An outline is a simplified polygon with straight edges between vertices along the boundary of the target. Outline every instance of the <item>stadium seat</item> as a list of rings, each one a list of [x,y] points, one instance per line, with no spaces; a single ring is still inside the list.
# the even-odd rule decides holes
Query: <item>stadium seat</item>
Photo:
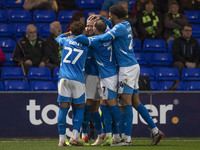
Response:
[[[63,34],[65,32],[66,32],[68,24],[69,23],[61,23],[62,29]]]
[[[56,82],[58,80],[59,70],[61,68],[57,67],[56,67],[53,72],[53,81]]]
[[[133,48],[135,52],[139,52],[142,51],[141,46],[141,41],[138,39],[133,39]]]
[[[75,0],[76,4],[78,8],[82,8],[86,9],[91,8],[99,8],[100,7],[99,2],[99,0]]]
[[[159,84],[160,90],[165,91],[167,90],[173,85],[174,81],[163,81],[159,82]],[[182,91],[185,90],[185,84],[184,86],[183,82],[180,81],[178,87],[174,90],[178,91]]]
[[[13,53],[4,53],[5,55],[5,61],[2,65],[3,67],[10,66],[16,66],[18,65],[14,62],[12,56],[13,58]]]
[[[0,47],[2,48],[3,52],[13,52],[15,48],[16,44],[16,43],[13,39],[9,38],[2,38],[4,39],[0,39]]]
[[[46,22],[50,23],[54,21],[56,21],[56,15],[54,11],[50,10],[36,10],[35,12],[34,10],[33,17],[33,22],[35,23],[44,22],[48,23]]]
[[[14,9],[19,8],[23,8],[23,2],[25,1],[21,0],[23,1],[20,3],[16,3],[15,4],[16,0],[4,0],[4,7],[7,8],[16,8]]]
[[[11,25],[13,28],[13,36],[16,40],[16,38],[20,38],[24,36],[25,34],[26,36],[26,28],[29,23],[12,23]]]
[[[158,83],[155,81],[150,81],[150,86],[152,91],[156,91],[160,90],[159,87]]]
[[[0,82],[0,91],[4,91],[4,88],[2,82]]]
[[[2,70],[1,76],[1,80],[24,80],[25,78],[24,73],[23,75],[23,71],[21,67],[3,67]]]
[[[200,25],[198,24],[192,24],[192,36],[195,37],[199,38],[200,36]]]
[[[200,91],[200,81],[187,81],[189,82],[185,82],[186,90],[191,91]]]
[[[8,15],[8,19],[9,23],[18,22],[24,22],[31,23],[32,21],[32,19],[31,12],[30,12],[26,10],[16,10],[18,9],[11,11]]]
[[[185,68],[182,70],[182,74],[181,79],[183,81],[193,81],[195,80],[198,81],[196,80],[200,81],[200,68]]]
[[[28,83],[24,81],[18,80],[8,80],[4,82],[5,91],[30,91],[30,88]]]
[[[0,10],[0,22],[7,22],[7,16],[5,11],[4,10]]]
[[[99,14],[100,10],[98,9],[88,9],[84,11],[85,16],[86,20],[91,14],[95,14],[95,15]]]
[[[59,11],[58,17],[58,21],[60,21],[62,23],[69,23],[71,20],[74,13],[78,11],[76,10],[66,10],[64,11]]]
[[[198,11],[185,11],[185,15],[189,22],[190,23],[199,23],[200,21],[200,12]]]
[[[42,37],[46,37],[50,35],[51,34],[50,31],[50,24],[47,23],[45,24],[40,25],[40,28],[38,30],[39,36]]]
[[[165,42],[163,39],[146,39],[145,41],[144,39],[143,47],[143,51],[146,52],[167,52],[167,50]]]
[[[141,67],[140,70],[140,75],[147,76],[149,77],[149,80],[152,80],[150,81],[155,80],[155,77],[152,69],[151,68]]]
[[[155,53],[147,53],[145,54],[148,62],[149,66],[172,66],[173,58],[172,59],[172,54],[170,53],[157,53],[153,52]]]
[[[29,67],[27,78],[28,81],[33,80],[52,80],[50,69],[47,67],[31,67],[30,69]]]
[[[136,0],[129,0],[129,7],[132,8],[135,3]]]
[[[172,52],[172,48],[173,40],[170,40],[168,44],[168,52],[171,53]]]
[[[136,55],[135,56],[139,64],[142,65],[146,66],[147,65],[147,61],[145,57],[144,53],[138,52],[134,54]]]
[[[159,67],[161,68],[157,68],[156,71],[156,80],[158,81],[167,80],[165,81],[170,80],[179,80],[180,78],[179,72],[178,72],[177,68],[163,67]]]
[[[0,23],[0,37],[12,37],[12,30],[9,24],[4,23]]]
[[[31,90],[36,91],[55,91],[56,89],[56,88],[53,82],[51,81],[31,81],[30,84]]]

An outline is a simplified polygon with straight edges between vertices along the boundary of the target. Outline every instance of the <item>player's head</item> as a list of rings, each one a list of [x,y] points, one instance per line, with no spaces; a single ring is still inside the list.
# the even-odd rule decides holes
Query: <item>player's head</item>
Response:
[[[126,18],[127,13],[128,12],[124,9],[125,8],[120,5],[114,5],[110,7],[109,12],[109,19],[112,23],[114,26],[116,24],[118,20],[122,20]]]
[[[82,34],[85,28],[84,24],[80,21],[76,21],[72,23],[70,27],[72,34],[73,35],[77,36],[78,35]]]
[[[89,18],[88,16],[87,22],[87,26],[86,24],[88,34],[90,35],[94,35],[93,28],[94,23],[96,20],[95,16],[94,18],[92,14]]]
[[[27,38],[31,41],[33,41],[37,39],[37,29],[35,25],[31,24],[29,24],[26,29],[26,34]]]
[[[50,31],[53,35],[57,37],[58,36],[62,33],[62,29],[61,25],[59,21],[55,21],[51,23],[50,26]]]
[[[96,21],[95,22],[93,27],[93,31],[95,35],[97,35],[105,33],[107,26],[106,21],[100,19]]]

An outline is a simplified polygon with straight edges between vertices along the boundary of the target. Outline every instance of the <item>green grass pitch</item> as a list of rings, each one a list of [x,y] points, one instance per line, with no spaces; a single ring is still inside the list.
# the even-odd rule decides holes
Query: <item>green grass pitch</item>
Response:
[[[128,149],[135,150],[200,150],[200,138],[165,138],[156,146],[150,146],[151,140],[150,138],[133,138],[132,141],[132,146],[115,147],[107,146],[102,147],[100,146],[94,146],[96,147],[91,146],[77,147],[73,146],[59,147],[57,146],[58,142],[58,139],[46,139],[48,138],[42,139],[12,139],[6,138],[8,139],[0,139],[0,150],[60,150],[64,149],[71,150],[118,150]],[[90,141],[91,143],[94,141]]]

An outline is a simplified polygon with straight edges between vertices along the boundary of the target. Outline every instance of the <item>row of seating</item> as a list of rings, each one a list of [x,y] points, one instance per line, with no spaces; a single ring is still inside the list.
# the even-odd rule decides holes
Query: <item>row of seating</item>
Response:
[[[1,81],[0,84],[0,91],[38,91],[53,91],[57,90],[57,82],[47,81],[32,81],[28,82],[20,80],[6,80],[2,83]],[[180,81],[178,87],[174,90],[179,91],[196,91],[200,90],[200,81],[192,81],[184,82]],[[169,89],[172,86],[173,82],[174,81],[162,81],[158,82],[156,81],[152,81],[150,82],[151,90],[154,91],[165,91]]]
[[[0,84],[0,91],[5,91],[3,90],[8,91],[53,91],[57,90],[57,82],[55,83],[51,81],[34,81],[28,82],[20,80],[7,80],[2,83],[1,81]]]
[[[180,76],[178,71],[177,68],[165,67],[155,67],[149,68],[145,67],[141,67],[140,74],[141,75],[145,76],[149,76],[149,79],[152,81],[156,80],[157,81],[167,81],[180,80]],[[46,67],[42,68],[38,67],[31,67],[28,72],[27,76],[27,80],[29,81],[34,80],[41,80],[52,81],[56,82],[58,80],[59,68],[55,68],[52,77],[51,74],[50,69]],[[26,78],[21,67],[3,67],[2,70],[1,76],[1,80],[25,80]],[[181,80],[184,81],[200,81],[200,68],[184,68],[182,72]]]

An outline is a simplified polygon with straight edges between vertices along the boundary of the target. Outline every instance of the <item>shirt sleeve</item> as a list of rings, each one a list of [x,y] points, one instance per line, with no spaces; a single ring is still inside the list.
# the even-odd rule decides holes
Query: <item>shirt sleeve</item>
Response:
[[[65,34],[66,33],[64,33],[60,35],[55,39],[58,44],[62,46],[63,46],[64,40],[65,39],[67,38]]]

